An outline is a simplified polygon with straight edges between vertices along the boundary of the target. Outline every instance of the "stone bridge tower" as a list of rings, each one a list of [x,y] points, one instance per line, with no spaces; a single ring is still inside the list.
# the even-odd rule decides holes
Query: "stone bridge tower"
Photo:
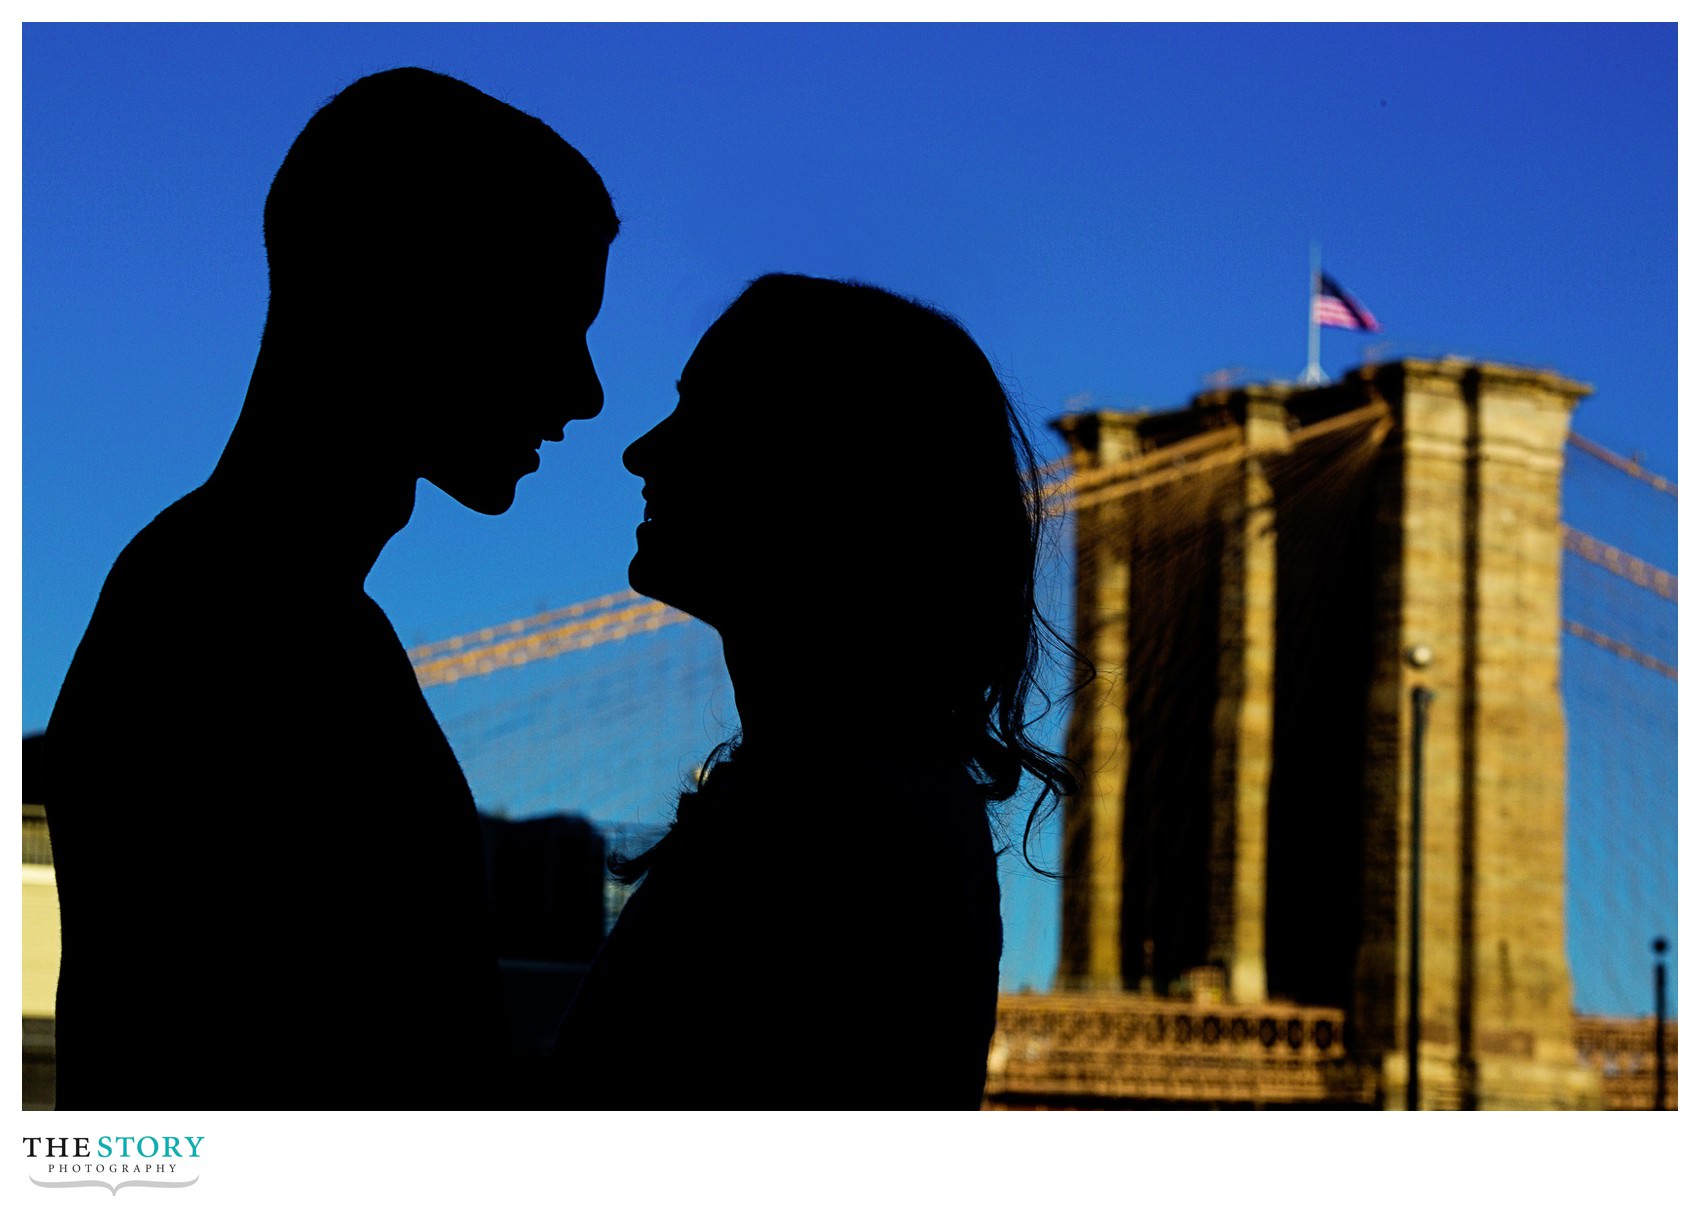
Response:
[[[1230,1003],[1285,1001],[1345,1008],[1353,1055],[1379,1072],[1384,1106],[1405,1105],[1410,886],[1412,687],[1432,690],[1423,776],[1419,1049],[1424,1107],[1570,1107],[1599,1105],[1599,1081],[1577,1065],[1564,934],[1565,730],[1559,687],[1560,478],[1570,413],[1588,388],[1552,373],[1449,359],[1365,366],[1330,386],[1263,385],[1207,392],[1176,413],[1075,415],[1058,423],[1071,445],[1076,480],[1077,638],[1102,675],[1071,721],[1070,748],[1088,777],[1066,812],[1063,935],[1058,988],[1169,992],[1213,984]],[[1421,670],[1405,658],[1419,644],[1433,654]]]

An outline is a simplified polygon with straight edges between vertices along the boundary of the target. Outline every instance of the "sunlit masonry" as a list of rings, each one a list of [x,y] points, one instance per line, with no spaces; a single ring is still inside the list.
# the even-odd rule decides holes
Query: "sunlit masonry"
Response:
[[[1635,959],[1603,952],[1593,923],[1604,914],[1572,893],[1579,863],[1661,930],[1675,918],[1674,746],[1649,743],[1649,730],[1674,730],[1676,578],[1609,537],[1589,533],[1560,507],[1579,479],[1627,502],[1611,514],[1674,507],[1676,486],[1569,432],[1570,413],[1589,388],[1550,372],[1445,359],[1368,365],[1331,384],[1256,384],[1210,390],[1172,413],[1080,413],[1057,422],[1071,450],[1041,488],[1070,539],[1055,554],[1052,609],[1100,675],[1074,702],[1065,741],[1087,778],[1062,815],[1061,931],[1052,991],[1003,994],[985,1101],[995,1108],[1149,1106],[1627,1108],[1676,1105],[1676,1023],[1665,1025],[1661,1084],[1652,1018],[1579,1013],[1575,988],[1598,969],[1620,1003],[1648,939],[1613,940]],[[533,1026],[566,991],[620,900],[603,882],[601,838],[623,845],[663,825],[678,781],[736,721],[709,631],[661,604],[617,593],[413,650],[414,665],[486,809],[515,819],[487,830],[510,985]],[[45,824],[31,806],[26,753],[24,1104],[49,1105],[56,912]],[[1418,769],[1413,742],[1417,689],[1429,693]],[[781,985],[704,994],[780,998]],[[902,1000],[868,973],[869,997]],[[892,609],[917,609],[893,586]],[[1006,892],[1009,934],[1022,934]],[[560,812],[594,825],[538,819]]]

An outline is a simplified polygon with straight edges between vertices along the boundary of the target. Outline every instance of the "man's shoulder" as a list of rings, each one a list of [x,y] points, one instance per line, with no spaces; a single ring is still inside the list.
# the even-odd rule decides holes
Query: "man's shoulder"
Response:
[[[279,625],[285,611],[268,618],[272,605],[255,593],[242,559],[228,559],[210,512],[191,492],[159,513],[124,546],[108,571],[53,710],[63,732],[72,718],[95,720],[119,712],[131,727],[144,727],[166,709],[180,710],[204,697],[196,689],[240,674],[243,650],[287,629]],[[150,702],[160,704],[161,711],[138,714],[137,707]]]
[[[183,595],[219,581],[217,546],[205,509],[196,504],[194,492],[169,505],[138,531],[121,550],[109,570],[100,594],[101,608],[121,600],[127,605],[163,599],[182,599]]]

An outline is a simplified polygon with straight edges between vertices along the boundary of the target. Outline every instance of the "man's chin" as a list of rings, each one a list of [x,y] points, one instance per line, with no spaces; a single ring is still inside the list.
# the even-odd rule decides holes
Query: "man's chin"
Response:
[[[466,508],[487,516],[496,516],[506,513],[514,504],[518,481],[471,484],[459,484],[443,482],[427,477],[440,490]]]
[[[504,494],[500,493],[483,495],[454,496],[458,502],[477,513],[487,516],[501,516],[512,508],[516,495],[510,490]]]

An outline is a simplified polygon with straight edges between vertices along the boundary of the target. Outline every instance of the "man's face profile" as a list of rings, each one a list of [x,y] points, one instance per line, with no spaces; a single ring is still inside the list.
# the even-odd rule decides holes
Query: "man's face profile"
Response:
[[[453,298],[441,298],[433,314],[422,318],[417,373],[408,375],[415,398],[401,402],[406,423],[416,427],[419,475],[468,508],[495,516],[511,507],[519,479],[539,468],[543,443],[562,440],[567,422],[595,417],[603,406],[603,392],[588,349],[587,332],[601,310],[608,248],[579,244],[527,260],[503,258],[512,268],[506,273],[480,274],[475,285],[455,289]]]
[[[591,166],[545,124],[458,81],[416,68],[400,68],[358,80],[320,109],[291,146],[267,196],[265,227],[272,293],[267,332],[278,334],[272,365],[311,362],[322,381],[335,382],[326,438],[413,479],[424,478],[475,512],[499,515],[512,505],[518,479],[539,468],[542,443],[561,439],[566,423],[598,415],[603,396],[585,338],[600,309],[608,248],[620,226],[605,187]]]

